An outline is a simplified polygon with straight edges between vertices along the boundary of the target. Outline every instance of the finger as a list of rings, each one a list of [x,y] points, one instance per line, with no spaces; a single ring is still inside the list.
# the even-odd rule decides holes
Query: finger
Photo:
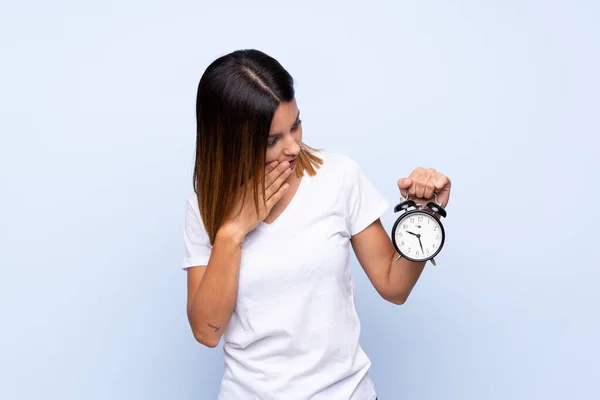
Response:
[[[264,165],[263,169],[264,175],[256,179],[252,178],[247,181],[241,184],[245,187],[247,191],[252,191],[253,186],[255,181],[260,188],[264,181],[266,188],[270,184],[267,177],[270,172],[278,165],[278,161],[273,161]]]
[[[266,174],[265,181],[265,188],[269,188],[278,177],[288,169],[289,165],[290,164],[286,161],[281,163],[280,163],[268,173]]]
[[[280,174],[266,190],[266,199],[268,199],[277,192],[284,183],[287,178],[288,178],[292,171],[292,169],[288,168]]]
[[[424,198],[427,199],[432,199],[435,188],[436,176],[434,176],[429,179],[425,185]]]
[[[397,181],[398,188],[401,189],[406,189],[410,186],[411,182],[410,178],[402,178]]]
[[[443,176],[439,177],[435,184],[439,204],[444,207],[447,206],[449,200],[451,183],[448,177],[441,175]]]
[[[268,163],[265,168],[265,174],[269,173],[270,172],[278,165],[278,161],[273,161],[269,163]]]
[[[437,192],[445,188],[449,188],[450,186],[450,180],[446,176],[442,175],[441,174],[435,182],[435,188],[436,192]]]
[[[408,195],[410,195],[412,197],[416,197],[416,182],[413,181],[413,183],[408,189]]]
[[[416,197],[421,199],[424,198],[425,188],[425,184],[422,182],[417,182],[416,193]]]
[[[429,199],[433,197],[433,185],[436,178],[438,174],[437,174],[436,170],[432,168],[427,168],[429,169],[425,170],[421,184],[422,196],[423,199]]]
[[[408,188],[409,188],[412,182],[409,178],[400,178],[397,183],[399,188],[400,193],[402,197],[406,198],[408,192]]]
[[[410,178],[412,182],[411,186],[408,189],[408,194],[413,197],[419,197],[416,195],[416,191],[421,174],[420,171],[415,171],[413,176],[413,174],[412,173]]]
[[[416,194],[418,198],[424,199],[428,199],[432,197],[433,193],[430,186],[432,181],[435,177],[437,173],[434,168],[429,168],[425,170],[424,169],[416,188]]]
[[[274,205],[281,200],[284,195],[289,189],[290,184],[286,183],[285,183],[268,199],[266,203],[267,211],[268,212],[270,212]]]
[[[427,183],[428,177],[424,174],[419,176],[419,178],[415,180],[415,196],[420,199],[424,198],[425,188],[425,184]]]
[[[278,165],[278,161],[273,161],[264,165],[264,174],[263,181],[264,179],[266,184],[266,178],[269,173]]]

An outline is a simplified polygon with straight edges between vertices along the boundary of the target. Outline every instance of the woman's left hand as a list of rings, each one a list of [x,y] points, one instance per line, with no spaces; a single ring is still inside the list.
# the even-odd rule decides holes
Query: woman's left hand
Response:
[[[437,203],[444,208],[448,205],[451,189],[451,182],[449,178],[432,168],[427,168],[418,167],[412,172],[408,178],[402,178],[398,180],[398,185],[401,194],[405,199],[409,193],[411,199],[418,203],[425,205],[430,201],[435,201],[434,196],[434,191],[437,197]]]

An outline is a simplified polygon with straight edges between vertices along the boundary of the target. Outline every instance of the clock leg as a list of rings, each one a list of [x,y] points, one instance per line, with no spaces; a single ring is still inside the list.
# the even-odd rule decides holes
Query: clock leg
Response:
[[[430,260],[433,266],[436,266],[436,263],[433,257],[431,260]]]

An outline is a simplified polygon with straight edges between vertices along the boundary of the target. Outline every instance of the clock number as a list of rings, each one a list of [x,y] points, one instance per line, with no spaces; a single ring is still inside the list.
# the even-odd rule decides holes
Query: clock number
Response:
[[[411,217],[409,221],[411,222],[409,223],[414,223],[414,217]]]
[[[418,222],[422,222],[423,221],[423,217],[421,216],[418,217]]]

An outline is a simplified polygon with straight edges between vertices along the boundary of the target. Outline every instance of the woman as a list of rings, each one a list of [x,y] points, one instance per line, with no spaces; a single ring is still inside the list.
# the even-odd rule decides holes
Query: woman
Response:
[[[315,150],[302,142],[302,125],[291,76],[274,58],[255,50],[242,50],[218,58],[207,69],[200,80],[197,97],[197,145],[193,179],[194,191],[188,199],[185,226],[185,254],[183,265],[188,275],[187,313],[194,336],[202,344],[214,348],[224,336],[225,368],[219,395],[220,400],[257,399],[376,399],[376,392],[369,374],[370,361],[359,344],[360,323],[354,307],[354,286],[349,265],[350,244],[374,287],[383,298],[395,304],[404,303],[425,265],[396,258],[397,254],[379,219],[389,205],[353,160],[342,154]],[[431,200],[435,190],[439,202],[446,206],[450,190],[448,178],[432,169],[416,168],[408,179],[397,181],[402,195]]]

